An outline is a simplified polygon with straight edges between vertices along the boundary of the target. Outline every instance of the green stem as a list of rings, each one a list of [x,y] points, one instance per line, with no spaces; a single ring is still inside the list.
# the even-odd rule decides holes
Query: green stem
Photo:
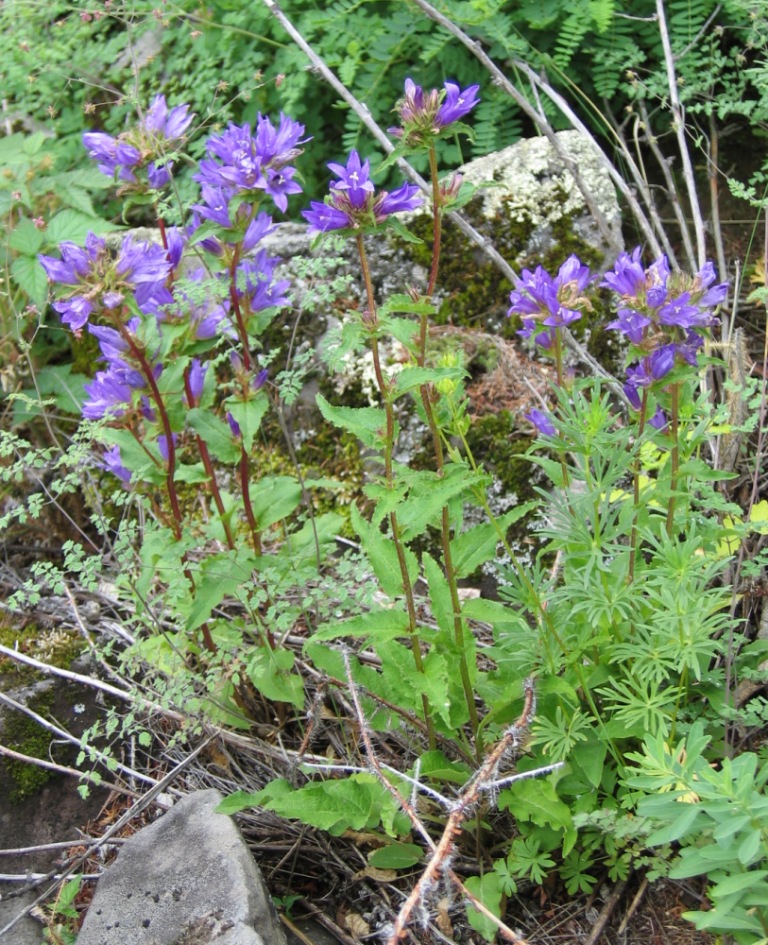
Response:
[[[384,406],[386,421],[385,444],[385,477],[388,488],[392,488],[394,484],[392,457],[394,446],[394,412],[391,401],[391,392],[382,372],[378,340],[375,333],[378,327],[377,310],[370,272],[362,234],[358,234],[356,241],[366,292],[368,311],[366,322],[371,331],[371,347],[375,376]],[[396,512],[393,510],[389,515],[390,526],[399,566],[409,622],[408,629],[414,661],[417,671],[423,674],[424,668],[418,631],[418,626],[413,587],[408,570],[407,563]],[[430,749],[436,748],[436,740],[430,705],[426,695],[422,693],[422,703],[424,718],[428,732]]]
[[[666,528],[668,536],[672,537],[674,526],[674,517],[679,468],[679,384],[674,382],[671,386],[671,436],[672,440],[671,461],[670,494],[667,513]]]
[[[640,500],[640,476],[641,460],[640,451],[647,415],[647,400],[648,394],[647,389],[643,389],[636,441],[637,452],[634,463],[633,478],[633,505],[634,509],[632,526],[630,536],[630,551],[628,581],[632,583],[634,578],[637,548],[637,525]]]
[[[214,500],[225,534],[229,548],[234,549],[235,543],[230,524],[228,520],[218,485],[214,469],[207,446],[201,436],[197,435],[196,440],[199,453],[208,479],[209,489]],[[189,376],[189,366],[184,373],[184,381],[188,404],[194,406],[195,399],[191,387]]]
[[[443,506],[441,514],[441,541],[445,574],[451,599],[453,619],[454,642],[460,655],[459,669],[478,760],[483,756],[482,735],[466,652],[463,620],[456,576],[452,560],[450,514],[447,506]],[[440,255],[442,210],[435,148],[431,145],[429,152],[433,199],[433,257],[429,281],[426,292],[427,297],[431,296],[437,281]],[[444,474],[444,456],[441,438],[432,406],[430,386],[424,383],[420,388],[421,401],[432,437],[437,473],[441,478]],[[417,365],[425,367],[428,335],[428,316],[423,312],[420,317],[419,347],[417,353]]]

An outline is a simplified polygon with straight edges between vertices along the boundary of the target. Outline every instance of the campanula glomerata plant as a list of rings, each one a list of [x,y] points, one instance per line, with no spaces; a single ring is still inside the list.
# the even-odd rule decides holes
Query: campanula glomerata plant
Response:
[[[532,567],[523,565],[507,538],[508,527],[533,509],[527,504],[495,517],[487,499],[492,480],[473,457],[467,435],[471,423],[461,351],[437,351],[430,332],[440,268],[443,218],[468,198],[460,175],[438,175],[440,141],[470,130],[461,122],[480,101],[478,86],[424,90],[409,78],[397,105],[391,158],[423,150],[430,167],[428,195],[407,181],[389,191],[377,188],[370,162],[353,149],[344,163],[332,162],[328,195],[302,212],[319,244],[330,235],[353,241],[363,287],[361,306],[346,313],[342,336],[348,352],[370,354],[378,403],[357,409],[316,397],[324,420],[355,437],[380,464],[365,486],[366,505],[349,509],[366,572],[381,593],[356,610],[322,605],[320,620],[288,600],[300,574],[319,583],[339,517],[314,515],[307,495],[317,485],[297,475],[262,475],[256,457],[263,419],[280,398],[262,342],[269,323],[290,301],[291,287],[261,244],[274,227],[269,205],[283,213],[301,189],[297,164],[307,143],[302,125],[283,115],[229,128],[211,137],[196,175],[201,194],[182,227],[160,226],[161,244],[125,238],[116,250],[92,233],[83,248],[69,242],[41,261],[55,289],[54,307],[69,330],[95,335],[102,355],[82,408],[101,445],[101,463],[141,505],[147,517],[122,582],[146,627],[161,608],[171,630],[139,637],[133,652],[153,665],[193,680],[200,709],[210,721],[248,727],[255,700],[274,708],[281,725],[307,726],[306,745],[320,715],[298,666],[301,659],[333,691],[350,692],[366,755],[311,769],[304,780],[275,779],[257,793],[233,798],[228,811],[258,805],[329,831],[377,829],[388,843],[416,839],[430,849],[424,875],[401,910],[391,941],[428,905],[431,882],[452,883],[486,910],[469,910],[470,922],[490,940],[503,925],[504,903],[520,882],[557,873],[570,893],[592,889],[601,869],[618,879],[651,858],[628,763],[648,732],[671,743],[696,725],[713,733],[720,725],[727,591],[721,583],[724,501],[715,488],[719,473],[702,460],[712,415],[699,390],[704,348],[727,290],[709,262],[693,277],[672,271],[665,256],[644,266],[640,248],[620,255],[611,270],[599,277],[572,254],[553,276],[541,266],[521,273],[510,296],[509,316],[520,319],[519,335],[555,361],[556,381],[549,400],[526,415],[540,435],[529,453],[550,484],[541,486],[540,551]],[[158,95],[137,126],[116,138],[94,132],[83,139],[91,155],[128,198],[152,199],[173,180],[174,154],[182,148],[195,116]],[[612,294],[615,317],[604,328],[621,334],[626,352],[623,404],[590,378],[569,380],[563,334],[590,310],[599,291]],[[426,211],[431,217],[432,263],[423,283],[380,301],[376,294],[366,245],[391,230],[412,239],[396,214]],[[482,876],[460,879],[451,867],[459,828],[474,817],[475,847],[492,866]],[[429,464],[417,469],[397,460],[402,417],[419,416],[429,443]],[[371,732],[408,729],[413,749],[398,771],[378,764]],[[501,602],[465,596],[459,586],[503,551]],[[273,631],[283,610],[302,625],[305,641],[300,655]],[[423,793],[438,811],[426,827],[410,792]],[[396,366],[387,362],[385,343],[395,341],[402,353]],[[488,823],[504,825],[508,841],[495,844]],[[234,619],[222,610],[233,597],[238,606]],[[530,733],[526,754],[519,747],[524,729]],[[467,526],[469,508],[482,523]],[[322,777],[327,767],[346,777]]]

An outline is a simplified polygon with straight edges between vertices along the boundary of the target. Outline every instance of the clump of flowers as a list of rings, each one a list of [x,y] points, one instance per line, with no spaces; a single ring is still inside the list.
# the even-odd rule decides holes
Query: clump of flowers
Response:
[[[425,93],[421,86],[417,85],[408,77],[405,81],[405,95],[397,104],[394,110],[400,116],[401,126],[389,128],[389,133],[398,138],[406,148],[422,148],[437,139],[448,127],[464,118],[480,101],[477,96],[479,85],[472,85],[463,90],[454,82],[446,81],[442,90],[433,89]]]
[[[263,191],[272,198],[277,208],[285,212],[289,195],[301,192],[301,187],[293,178],[297,170],[291,164],[303,152],[299,145],[307,142],[302,137],[305,127],[282,113],[277,129],[266,116],[258,115],[254,133],[248,123],[239,126],[233,123],[222,135],[210,137],[206,147],[207,158],[200,162],[200,169],[194,179],[218,193],[217,202],[223,212],[234,195],[258,197]]]
[[[353,149],[345,166],[333,163],[328,165],[338,179],[330,185],[330,194],[324,203],[313,201],[310,210],[302,211],[303,215],[314,229],[322,233],[333,230],[364,230],[383,224],[391,214],[417,209],[423,201],[417,186],[405,183],[391,193],[384,191],[377,193],[370,177],[370,164],[368,160],[361,162],[358,152]]]
[[[185,139],[185,135],[194,118],[186,104],[169,109],[164,95],[157,95],[139,124],[115,138],[103,132],[88,132],[83,135],[83,142],[91,158],[97,161],[99,171],[124,183],[123,192],[136,189],[142,190],[146,187],[137,176],[137,171],[144,169],[150,189],[161,189],[170,182],[173,164],[166,156],[181,146]]]
[[[661,256],[645,269],[641,262],[641,251],[638,247],[632,254],[622,253],[617,260],[614,269],[606,274],[600,285],[613,290],[618,297],[616,318],[606,326],[621,333],[629,342],[632,359],[627,371],[625,392],[634,409],[641,410],[641,390],[664,380],[677,365],[697,366],[697,355],[704,342],[704,333],[719,323],[713,310],[726,299],[727,283],[717,283],[713,263],[707,262],[695,276],[671,271],[666,256]]]
[[[81,331],[93,313],[118,309],[131,297],[141,312],[158,312],[158,306],[172,302],[172,298],[166,284],[171,268],[166,252],[162,247],[146,242],[136,242],[130,237],[125,238],[117,255],[113,256],[108,250],[104,239],[92,233],[87,236],[85,249],[70,242],[60,244],[61,260],[42,254],[38,257],[50,280],[65,286],[66,296],[54,302],[53,307],[62,316],[62,321],[75,332]]]
[[[509,316],[521,315],[523,327],[517,334],[527,339],[533,335],[535,343],[545,348],[551,348],[555,340],[555,329],[567,326],[580,319],[583,311],[592,309],[591,303],[584,293],[591,279],[590,269],[572,254],[560,268],[556,277],[552,277],[541,265],[532,272],[525,269],[517,286],[510,294]],[[537,331],[543,325],[546,331]]]

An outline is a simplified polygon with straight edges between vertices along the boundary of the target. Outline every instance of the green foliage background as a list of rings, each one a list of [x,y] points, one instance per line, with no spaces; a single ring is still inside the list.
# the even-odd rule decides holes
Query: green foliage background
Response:
[[[44,129],[56,136],[67,162],[76,167],[85,161],[79,135],[90,128],[115,133],[161,89],[173,104],[189,101],[207,130],[229,120],[252,122],[259,111],[274,114],[282,110],[304,123],[313,139],[313,164],[302,168],[309,196],[318,196],[327,183],[326,163],[357,147],[368,157],[377,153],[357,117],[309,67],[304,54],[289,40],[265,4],[215,0],[203,6],[191,0],[158,4],[152,0],[135,0],[102,4],[7,0],[0,8],[0,73],[7,129]],[[527,86],[515,67],[519,61],[545,72],[551,84],[575,103],[575,108],[609,147],[614,127],[625,123],[637,98],[646,100],[661,137],[670,131],[669,117],[663,117],[667,88],[654,0],[618,3],[613,0],[442,0],[437,7],[473,36],[524,92]],[[413,74],[424,87],[438,86],[447,79],[482,85],[482,102],[472,118],[475,143],[462,146],[457,139],[442,157],[447,166],[506,146],[534,130],[503,91],[487,82],[480,63],[455,39],[412,3],[395,0],[286,0],[282,9],[326,62],[385,128],[406,76]],[[760,54],[768,15],[758,0],[670,0],[664,5],[687,115],[737,123],[731,130],[762,136],[768,116],[768,67]],[[541,104],[556,127],[564,121],[546,100]]]

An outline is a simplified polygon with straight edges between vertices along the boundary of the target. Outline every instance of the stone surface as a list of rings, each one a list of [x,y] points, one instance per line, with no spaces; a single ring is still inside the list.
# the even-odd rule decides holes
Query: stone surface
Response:
[[[285,945],[285,939],[257,866],[233,820],[215,811],[222,798],[218,791],[208,790],[190,794],[153,824],[140,830],[123,846],[117,858],[100,879],[76,945]]]
[[[503,150],[472,161],[460,169],[466,181],[477,185],[493,181],[496,185],[483,191],[482,203],[484,216],[489,220],[501,213],[516,222],[532,224],[534,229],[529,244],[521,255],[541,254],[552,246],[552,226],[559,220],[570,217],[574,230],[580,239],[612,258],[617,253],[606,241],[587,207],[583,196],[574,179],[546,137],[541,136],[524,139]],[[623,245],[620,210],[615,190],[598,152],[592,142],[578,131],[562,131],[555,135],[563,149],[575,163],[598,208],[606,218],[616,245]]]

